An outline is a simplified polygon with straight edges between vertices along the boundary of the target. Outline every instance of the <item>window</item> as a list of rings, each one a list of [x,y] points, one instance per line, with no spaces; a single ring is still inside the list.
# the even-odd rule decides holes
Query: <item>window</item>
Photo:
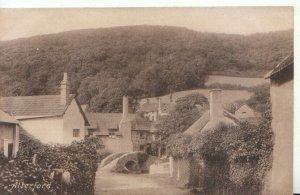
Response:
[[[88,136],[92,136],[93,135],[95,130],[93,129],[88,129]]]
[[[73,129],[73,137],[79,137],[79,134],[80,130],[78,129]]]
[[[140,139],[146,139],[147,134],[144,132],[140,132]]]
[[[152,114],[152,118],[151,121],[154,121],[155,118]]]
[[[109,137],[112,138],[116,138],[118,130],[117,128],[115,129],[108,129]]]
[[[109,134],[110,139],[111,138],[115,138],[116,136],[115,132],[114,131],[110,131]]]
[[[8,157],[10,160],[13,156],[13,143],[9,143],[8,146]]]
[[[144,151],[144,146],[142,144],[140,147],[140,151]]]

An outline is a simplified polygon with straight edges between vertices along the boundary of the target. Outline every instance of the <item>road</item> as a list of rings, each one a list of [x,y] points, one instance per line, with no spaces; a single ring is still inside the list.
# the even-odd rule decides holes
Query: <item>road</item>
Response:
[[[112,173],[107,170],[102,170],[99,168],[96,175],[95,186],[95,194],[98,195],[191,195],[188,190],[179,189],[174,186],[167,174],[160,175],[138,174],[126,174]]]

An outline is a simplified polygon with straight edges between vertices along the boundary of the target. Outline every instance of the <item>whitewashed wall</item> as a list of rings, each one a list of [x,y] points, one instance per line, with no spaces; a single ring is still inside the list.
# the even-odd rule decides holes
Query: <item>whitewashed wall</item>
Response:
[[[41,142],[50,144],[54,143],[58,143],[62,144],[63,142],[63,121],[62,117],[47,117],[49,118],[45,118],[25,119],[21,120],[21,126],[32,135],[36,138],[40,140]]]
[[[79,107],[74,99],[72,101],[65,114],[63,117],[63,142],[64,144],[68,144],[75,140],[78,141],[84,139],[85,133],[85,122],[83,117],[80,111]],[[80,129],[80,136],[78,137],[73,137],[73,129]]]
[[[274,139],[273,163],[270,180],[270,194],[280,195],[287,194],[292,194],[293,184],[293,81],[289,81],[281,85],[272,84],[271,87],[272,118],[272,128],[274,132],[275,140]]]

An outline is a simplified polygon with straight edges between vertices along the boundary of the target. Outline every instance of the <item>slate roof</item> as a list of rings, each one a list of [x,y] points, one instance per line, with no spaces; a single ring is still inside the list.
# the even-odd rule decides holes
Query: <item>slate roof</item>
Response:
[[[202,116],[187,129],[184,133],[187,134],[192,134],[190,135],[197,133],[197,132],[201,132],[207,125],[210,121],[210,112],[208,109]],[[224,119],[223,117],[221,121],[229,124],[236,124],[239,120],[234,115],[229,112],[225,110],[223,110]]]
[[[18,121],[13,117],[6,113],[0,109],[0,122],[7,123],[17,124],[20,122]]]
[[[64,106],[60,105],[60,95],[41,95],[39,96],[26,96],[4,97],[0,97],[0,109],[17,117],[18,118],[36,117],[53,116],[60,116],[64,114],[69,105]],[[70,103],[75,96],[76,95],[70,95],[69,100]]]
[[[108,130],[111,129],[118,129],[119,124],[122,118],[122,113],[85,113],[87,117],[90,124],[91,125],[87,128],[94,129],[98,129],[101,131],[100,132],[96,134],[100,135],[108,135]],[[152,126],[151,122],[148,121],[142,118],[137,116],[134,114],[129,114],[128,116],[131,122],[132,126],[132,130],[140,130],[138,131],[144,130],[148,131],[151,130],[151,126]]]
[[[0,97],[0,109],[12,115],[17,119],[24,119],[44,117],[62,116],[65,112],[73,99],[75,100],[83,117],[85,121],[85,125],[90,125],[81,107],[74,94],[70,94],[68,104],[64,106],[60,104],[60,95],[51,95],[29,96],[24,96],[4,97]]]
[[[292,65],[293,65],[294,61],[294,57],[293,53],[288,56],[282,61],[272,70],[268,73],[267,74],[265,77],[265,78],[269,78],[278,73],[284,69]]]
[[[157,103],[145,103],[141,105],[139,111],[146,112],[154,112],[158,111],[159,104]],[[161,103],[161,108],[162,112],[167,113],[168,113],[173,109],[175,108],[175,103]]]
[[[209,110],[205,112],[196,122],[192,124],[193,125],[189,127],[184,133],[189,134],[194,134],[198,132],[208,123],[210,118],[210,114]]]

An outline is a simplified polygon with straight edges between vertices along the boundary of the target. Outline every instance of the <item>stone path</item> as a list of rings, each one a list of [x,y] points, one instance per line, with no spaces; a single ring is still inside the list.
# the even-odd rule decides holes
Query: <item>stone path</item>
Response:
[[[102,170],[99,168],[97,172],[95,183],[95,194],[98,195],[190,195],[189,190],[185,190],[176,188],[169,178],[167,174],[156,175],[142,174],[126,174],[112,173],[107,170]]]

